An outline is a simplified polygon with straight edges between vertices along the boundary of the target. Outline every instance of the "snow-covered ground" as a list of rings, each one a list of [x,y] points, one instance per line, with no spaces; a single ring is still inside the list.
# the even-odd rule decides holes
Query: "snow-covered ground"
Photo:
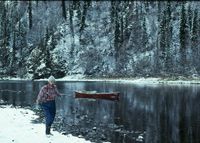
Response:
[[[35,124],[31,122],[33,119],[37,118],[37,114],[36,116],[32,110],[26,109],[15,107],[15,108],[11,106],[7,105],[0,105],[0,128],[1,126],[0,135],[0,143],[91,143],[90,141],[86,141],[84,138],[80,138],[70,135],[61,135],[63,134],[56,132],[58,131],[52,131],[53,136],[47,136],[44,131],[45,125],[41,123],[42,124]]]

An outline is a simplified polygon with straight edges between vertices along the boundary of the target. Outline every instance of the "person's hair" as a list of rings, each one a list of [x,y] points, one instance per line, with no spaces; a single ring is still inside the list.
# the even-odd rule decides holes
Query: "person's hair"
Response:
[[[56,81],[54,77],[54,76],[51,75],[48,79],[48,82],[55,83]]]

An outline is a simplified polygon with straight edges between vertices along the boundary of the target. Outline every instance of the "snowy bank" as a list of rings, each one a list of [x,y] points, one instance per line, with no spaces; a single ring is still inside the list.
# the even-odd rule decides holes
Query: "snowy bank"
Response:
[[[52,131],[53,136],[46,136],[44,131],[45,125],[43,124],[33,124],[31,121],[37,118],[37,115],[34,114],[34,112],[28,109],[24,109],[16,107],[16,108],[6,105],[7,106],[0,105],[0,128],[1,126],[0,135],[0,143],[28,143],[79,143],[92,143],[89,141],[84,140],[86,139],[76,137],[69,134],[70,135],[63,135],[59,133],[56,131]]]
[[[56,80],[59,81],[98,81],[111,82],[120,83],[137,84],[145,84],[149,85],[154,84],[200,84],[200,78],[189,78],[179,77],[172,79],[174,78],[155,78],[151,77],[147,78],[129,78],[101,78],[97,79],[93,78],[89,78],[78,76],[66,76],[66,77],[58,79]],[[46,79],[40,79],[43,80],[48,80]]]
[[[200,84],[200,77],[188,78],[180,76],[181,77],[168,78],[164,78],[160,77],[156,78],[151,77],[147,78],[142,77],[128,78],[88,78],[83,75],[73,75],[69,76],[66,76],[62,78],[56,79],[58,81],[98,81],[111,82],[120,83],[137,84],[145,84],[149,85],[162,84],[171,84],[180,85],[185,84],[183,85],[196,84]],[[31,79],[12,78],[4,78],[0,80],[18,80],[18,81],[33,80]],[[49,79],[36,79],[33,81],[46,81]]]

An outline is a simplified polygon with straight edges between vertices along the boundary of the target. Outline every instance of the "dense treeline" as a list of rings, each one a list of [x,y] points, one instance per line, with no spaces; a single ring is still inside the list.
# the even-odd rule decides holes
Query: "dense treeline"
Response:
[[[179,75],[186,76],[198,76],[200,73],[200,66],[199,62],[200,52],[200,31],[199,2],[153,1],[155,2],[145,1],[63,1],[0,1],[0,77],[4,77],[43,78],[53,74],[57,77],[62,77],[69,75],[81,74],[93,77],[120,77],[151,76],[166,76],[170,77]]]

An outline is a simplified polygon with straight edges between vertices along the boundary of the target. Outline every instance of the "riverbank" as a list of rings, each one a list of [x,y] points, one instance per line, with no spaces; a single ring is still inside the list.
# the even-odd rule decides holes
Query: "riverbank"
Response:
[[[23,142],[34,143],[36,142],[41,143],[91,143],[91,142],[84,139],[85,138],[80,138],[73,136],[70,134],[66,135],[62,135],[62,134],[56,131],[52,131],[53,136],[46,136],[44,132],[44,129],[45,125],[41,123],[36,123],[38,124],[33,123],[32,121],[38,117],[34,112],[28,109],[13,107],[10,105],[0,105],[0,124],[1,128],[0,133],[0,142],[3,143],[25,143]]]
[[[193,84],[200,84],[200,77],[192,77],[188,78],[180,76],[179,77],[165,78],[160,77],[156,78],[152,77],[144,78],[144,77],[126,78],[89,78],[78,76],[77,77],[71,76],[66,76],[66,77],[58,79],[56,80],[59,81],[99,81],[112,82],[134,84],[154,84],[152,85],[157,84],[186,84],[184,85]],[[46,79],[39,79],[42,80],[48,80]]]
[[[150,77],[146,78],[144,77],[126,78],[90,78],[79,75],[75,76],[68,76],[61,78],[55,79],[58,81],[100,81],[111,82],[135,84],[170,84],[186,85],[191,84],[200,84],[200,77],[183,77],[183,76],[167,78],[157,77],[158,78]],[[7,77],[9,78],[4,78],[0,79],[0,80],[4,81],[5,80],[18,80],[25,81],[23,80],[41,81],[47,81],[47,79],[31,79],[11,78]]]
[[[141,77],[135,78],[117,78],[119,79],[111,78],[102,78],[98,79],[92,78],[82,78],[78,79],[69,77],[63,77],[65,78],[57,79],[57,81],[78,81],[76,80],[81,81],[101,81],[112,82],[125,83],[142,84],[200,84],[200,78],[187,78],[183,77],[171,78],[150,78],[152,77],[148,78]]]

